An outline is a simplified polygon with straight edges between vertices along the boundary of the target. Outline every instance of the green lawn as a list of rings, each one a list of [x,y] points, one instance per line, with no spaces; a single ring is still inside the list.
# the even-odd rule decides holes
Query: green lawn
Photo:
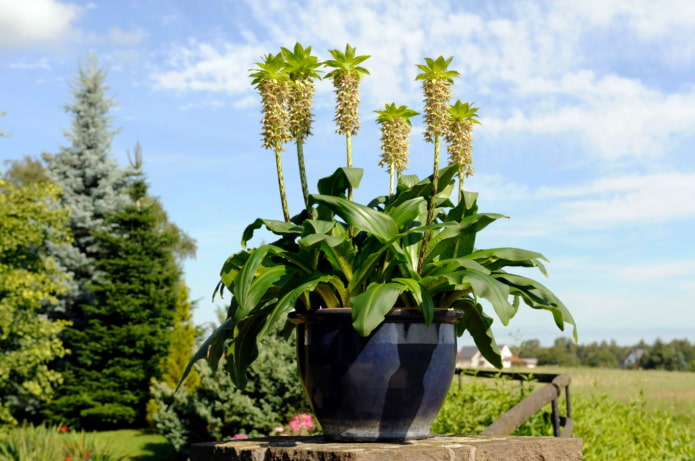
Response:
[[[129,457],[133,461],[168,461],[175,458],[175,452],[167,440],[162,436],[158,434],[143,430],[127,429],[128,430],[109,431],[96,433],[97,438],[111,447],[121,455]]]

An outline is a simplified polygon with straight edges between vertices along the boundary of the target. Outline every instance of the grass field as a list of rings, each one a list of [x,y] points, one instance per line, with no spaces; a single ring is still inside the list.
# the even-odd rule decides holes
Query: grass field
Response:
[[[607,394],[609,398],[625,402],[642,397],[646,401],[646,410],[663,410],[672,414],[695,419],[695,372],[676,372],[657,370],[628,370],[589,368],[583,367],[577,368],[540,367],[532,370],[524,370],[529,372],[564,373],[572,377],[571,392],[575,395]]]

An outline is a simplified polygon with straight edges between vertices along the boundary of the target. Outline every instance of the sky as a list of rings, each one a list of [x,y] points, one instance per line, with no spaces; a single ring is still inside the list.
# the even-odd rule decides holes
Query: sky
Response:
[[[519,247],[542,252],[549,260],[549,278],[541,281],[565,302],[577,322],[580,343],[614,339],[621,345],[685,338],[695,342],[695,9],[688,0],[652,1],[635,0],[531,1],[318,0],[132,1],[0,0],[0,113],[0,130],[12,135],[0,140],[0,161],[56,152],[68,143],[63,131],[71,126],[64,108],[80,62],[92,52],[108,72],[107,83],[118,106],[112,113],[114,127],[120,129],[112,145],[113,157],[124,167],[137,141],[141,144],[151,193],[161,198],[171,220],[198,242],[197,257],[184,263],[185,278],[197,303],[195,322],[202,325],[216,320],[215,310],[225,302],[210,299],[225,257],[240,249],[241,232],[256,218],[282,219],[273,154],[260,146],[260,101],[247,74],[263,56],[299,42],[323,60],[330,58],[328,50],[355,46],[358,54],[371,56],[363,65],[370,71],[361,84],[361,130],[354,138],[354,166],[365,168],[365,177],[354,197],[360,202],[388,192],[388,174],[379,165],[379,130],[374,111],[391,102],[421,111],[423,98],[416,67],[427,57],[453,57],[450,68],[461,72],[453,87],[453,97],[479,106],[480,122],[474,133],[475,174],[467,182],[467,190],[480,192],[480,210],[508,215],[479,234],[478,247]],[[332,85],[328,80],[316,83],[314,134],[304,147],[310,185],[344,165],[344,138],[334,133]],[[498,343],[515,344],[534,337],[546,345],[572,331],[559,332],[549,313],[523,307],[507,327],[494,323]],[[430,175],[432,148],[422,137],[422,118],[414,118],[408,174]],[[295,157],[290,145],[283,158],[291,210],[298,212],[302,203]]]

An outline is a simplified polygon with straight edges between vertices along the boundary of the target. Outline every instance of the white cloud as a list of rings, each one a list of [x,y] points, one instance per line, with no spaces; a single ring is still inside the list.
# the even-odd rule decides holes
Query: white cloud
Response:
[[[598,78],[590,71],[581,71],[576,73],[566,74],[556,80],[538,78],[523,82],[520,91],[524,96],[538,99],[567,97],[572,98],[573,102],[563,104],[559,100],[556,106],[547,109],[530,107],[525,113],[518,109],[506,118],[485,118],[481,129],[493,133],[512,131],[546,134],[568,132],[583,133],[590,146],[595,148],[594,154],[607,160],[615,160],[625,157],[636,157],[641,158],[658,157],[665,153],[672,139],[695,135],[695,88],[687,92],[667,94],[644,86],[640,81],[613,75]]]
[[[677,278],[686,277],[691,282],[689,286],[691,292],[693,287],[693,279],[695,275],[695,260],[678,260],[674,261],[666,261],[654,262],[644,265],[629,266],[616,268],[615,273],[620,277],[640,283],[647,282],[654,282],[665,279],[673,281]]]
[[[695,134],[695,86],[675,93],[656,89],[637,79],[621,75],[620,69],[592,70],[587,47],[593,30],[618,25],[642,38],[671,37],[674,29],[689,31],[695,26],[694,8],[685,8],[687,1],[675,0],[668,5],[644,1],[617,1],[557,2],[545,7],[532,2],[516,2],[494,10],[465,11],[459,3],[445,3],[434,9],[426,0],[372,1],[339,0],[332,2],[316,0],[292,3],[293,16],[287,16],[284,2],[260,2],[249,0],[247,6],[251,12],[243,27],[247,43],[240,45],[229,43],[218,45],[195,41],[172,51],[169,64],[153,73],[152,78],[158,88],[182,91],[219,91],[246,96],[249,90],[248,70],[264,53],[298,42],[312,45],[314,52],[326,59],[328,48],[343,48],[346,41],[357,47],[358,53],[373,55],[365,64],[372,74],[363,80],[361,89],[363,104],[367,107],[379,107],[392,100],[415,107],[421,105],[415,66],[425,56],[456,56],[452,66],[463,74],[456,87],[456,97],[466,98],[465,94],[488,95],[506,103],[496,107],[498,113],[484,119],[483,130],[493,134],[508,132],[547,134],[572,134],[586,142],[588,152],[605,161],[615,162],[630,158],[657,158],[666,152],[670,144]],[[327,107],[328,93],[323,86],[318,93],[317,106]]]
[[[151,75],[155,86],[160,89],[223,92],[235,94],[241,94],[250,91],[248,76],[248,70],[267,50],[263,47],[253,45],[241,46],[235,46],[227,45],[223,51],[219,51],[209,44],[192,41],[188,46],[176,49],[170,54],[167,66],[176,70],[158,70]]]
[[[122,29],[118,27],[110,27],[107,34],[109,41],[117,46],[124,47],[133,47],[141,44],[147,36],[147,33],[142,29],[137,27],[130,30]]]
[[[688,0],[672,0],[668,2],[656,2],[649,0],[586,0],[579,2],[569,0],[562,3],[560,8],[566,12],[566,14],[586,20],[592,25],[607,27],[617,21],[623,21],[632,29],[636,31],[641,37],[650,38],[672,33],[674,28],[695,26],[695,11],[692,7],[692,3]]]
[[[695,173],[672,172],[640,175],[628,175],[599,178],[589,183],[562,187],[541,187],[534,189],[495,176],[483,175],[476,178],[476,188],[484,199],[495,208],[499,202],[515,208],[526,205],[533,208],[522,213],[511,212],[515,225],[511,232],[518,236],[560,235],[576,231],[612,229],[627,226],[643,226],[651,224],[694,219],[695,212]],[[539,228],[533,207],[543,214],[543,226]]]
[[[0,50],[16,50],[37,45],[50,44],[65,37],[70,31],[71,24],[79,14],[79,9],[76,5],[61,3],[55,0],[0,0]]]
[[[10,64],[10,68],[14,69],[23,70],[42,69],[47,70],[51,69],[50,59],[44,57],[34,61],[29,61],[25,59],[21,59],[17,61]]]
[[[695,217],[695,178],[695,174],[677,173],[630,176],[599,180],[592,184],[585,199],[565,201],[562,205],[565,215],[563,219],[569,226],[580,228],[599,229],[628,224],[642,225],[659,222],[665,222]]]

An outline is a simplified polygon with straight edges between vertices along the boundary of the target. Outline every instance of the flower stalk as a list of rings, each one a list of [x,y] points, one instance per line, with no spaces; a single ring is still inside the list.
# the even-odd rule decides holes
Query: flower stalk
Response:
[[[312,108],[314,91],[314,79],[320,77],[318,70],[320,63],[317,57],[311,55],[311,47],[304,48],[300,43],[296,43],[293,50],[281,47],[281,52],[285,61],[285,70],[288,75],[290,83],[288,94],[289,130],[295,141],[302,192],[306,209],[309,210],[309,192],[307,180],[303,146],[307,137],[311,135],[311,126],[313,122]]]
[[[368,70],[359,65],[370,57],[369,55],[357,56],[355,48],[346,43],[345,53],[335,49],[329,51],[333,59],[323,62],[325,66],[334,69],[326,74],[325,78],[331,78],[334,86],[336,97],[335,122],[337,126],[336,133],[345,135],[346,141],[347,167],[352,168],[352,136],[357,134],[360,127],[359,120],[359,107],[360,103],[359,86],[362,77],[369,74]],[[352,188],[348,192],[349,197],[352,201]]]
[[[438,191],[441,138],[446,134],[449,125],[448,102],[451,98],[451,86],[453,82],[453,77],[459,76],[459,72],[447,69],[454,57],[446,59],[440,56],[435,60],[431,58],[425,58],[425,64],[417,64],[417,68],[422,72],[416,76],[416,80],[422,80],[423,91],[425,96],[424,103],[424,116],[426,128],[424,132],[425,140],[434,144],[432,189],[427,212],[426,224],[430,225],[434,220],[434,216]],[[427,231],[424,235],[418,263],[418,272],[421,273],[423,267],[431,233]]]
[[[266,55],[263,62],[256,63],[258,69],[251,69],[252,82],[261,95],[262,115],[262,129],[261,134],[263,148],[274,150],[279,190],[284,219],[287,222],[291,221],[287,201],[282,162],[282,153],[285,144],[293,138],[289,128],[289,122],[287,104],[289,97],[289,76],[285,69],[285,61],[281,52],[276,55],[270,54]]]

